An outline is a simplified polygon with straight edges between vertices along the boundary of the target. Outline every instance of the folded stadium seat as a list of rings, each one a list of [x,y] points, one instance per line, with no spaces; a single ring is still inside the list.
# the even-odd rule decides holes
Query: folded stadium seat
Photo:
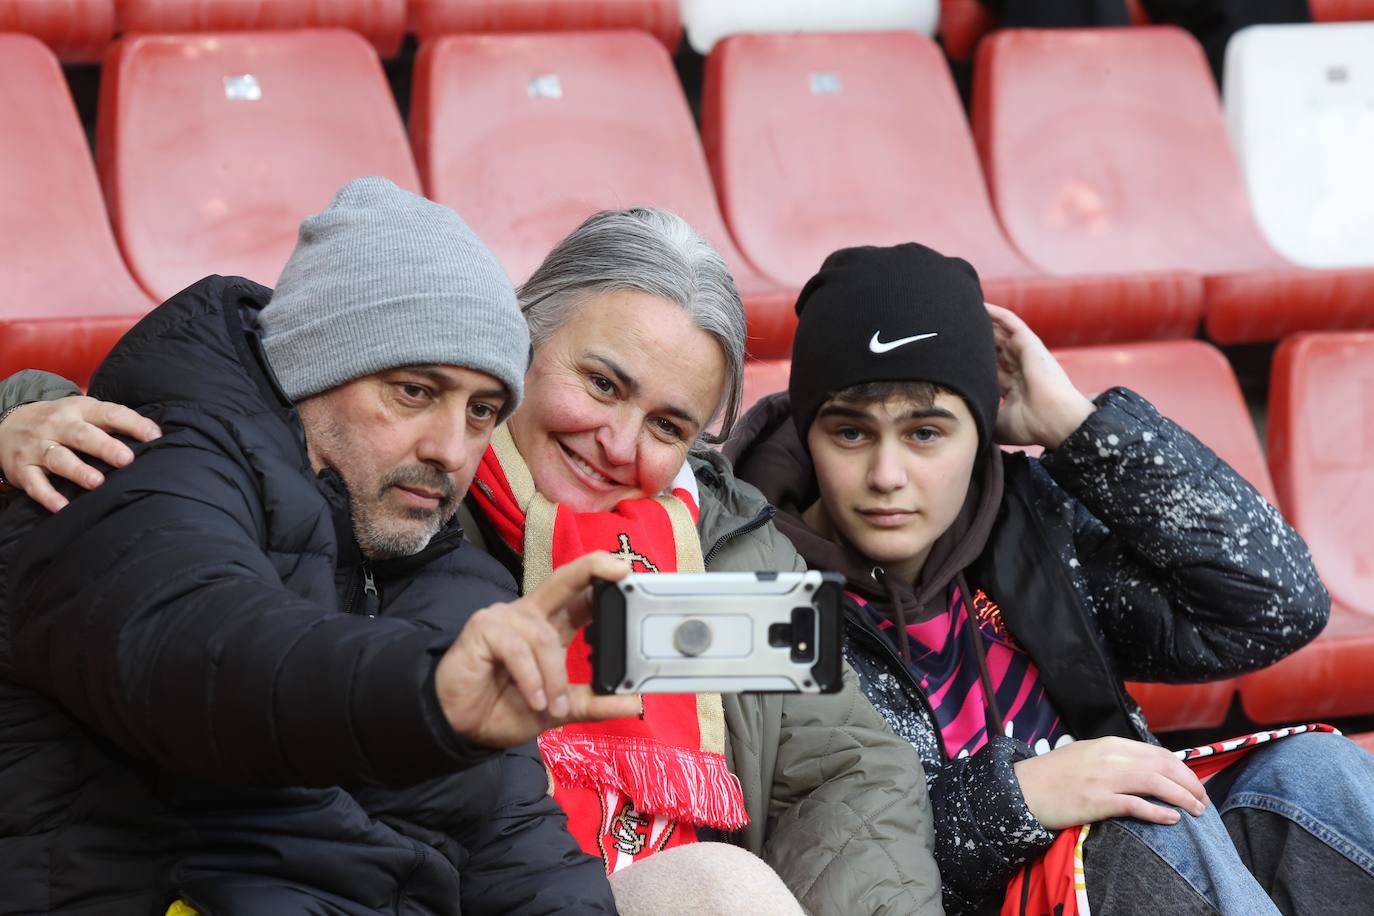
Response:
[[[114,0],[68,0],[59,4],[48,0],[6,0],[0,3],[0,33],[13,32],[28,34],[44,42],[64,61],[98,61],[115,32],[115,17]]]
[[[720,39],[740,33],[778,33],[907,30],[933,35],[939,22],[940,4],[935,0],[849,0],[843,3],[825,0],[681,0],[683,22],[690,45],[701,54],[708,54]]]
[[[939,30],[945,50],[953,60],[964,61],[971,57],[978,41],[988,32],[997,26],[997,16],[980,0],[941,0]],[[1133,25],[1146,25],[1151,21],[1139,0],[1125,0]]]
[[[1314,22],[1328,22],[1374,20],[1374,0],[1309,0],[1308,5]]]
[[[145,33],[217,32],[321,28],[343,28],[358,32],[373,42],[380,55],[390,58],[398,52],[407,29],[407,0],[218,0],[115,0],[120,29],[124,34]]]
[[[1159,411],[1189,431],[1239,472],[1265,499],[1275,504],[1275,492],[1244,397],[1229,363],[1215,347],[1200,341],[1187,340],[1056,350],[1055,355],[1079,389],[1091,397],[1118,384],[1130,388],[1149,399]],[[1153,728],[1160,731],[1218,726],[1223,722],[1237,686],[1236,678],[1198,684],[1129,684],[1130,691],[1144,709]]]
[[[300,220],[325,208],[341,185],[358,176],[381,175],[418,194],[420,185],[399,114],[375,50],[359,34],[339,30],[130,37],[113,44],[104,64],[97,129],[97,160],[117,234],[134,276],[159,301],[209,274],[240,275],[268,285],[274,284],[294,245]]]
[[[80,121],[56,58],[38,39],[26,35],[0,34],[0,156],[0,325],[0,378],[24,368],[40,367],[63,374],[84,386],[92,371],[121,334],[154,305],[132,280],[115,244]]]
[[[1226,343],[1274,339],[1300,329],[1374,326],[1374,269],[1304,270],[1282,259],[1265,241],[1252,217],[1203,51],[1189,35],[1170,26],[1120,29],[1001,31],[980,43],[975,70],[973,126],[996,211],[1013,244],[1034,263],[1055,274],[1189,270],[1205,275],[1205,326],[1213,339]]]
[[[678,47],[682,33],[682,17],[677,0],[409,0],[411,28],[421,41],[444,34],[586,30],[637,29],[654,35],[672,52]]]
[[[1309,333],[1285,340],[1275,353],[1270,388],[1269,459],[1285,515],[1306,541],[1333,602],[1330,623],[1315,642],[1268,669],[1241,679],[1240,694],[1245,711],[1258,722],[1288,722],[1374,713],[1374,534],[1369,515],[1374,503],[1374,332]]]
[[[737,250],[720,217],[701,145],[669,55],[661,44],[643,32],[619,31],[522,35],[449,36],[424,43],[417,57],[411,107],[411,142],[430,197],[459,211],[500,258],[515,283],[523,282],[557,242],[596,210],[651,205],[676,211],[722,253],[734,276],[748,313],[751,353],[759,358],[790,355],[796,291],[760,274]]]
[[[1286,258],[1307,267],[1374,266],[1374,119],[1374,75],[1367,63],[1374,59],[1374,22],[1256,26],[1239,31],[1228,43],[1225,56],[1224,103],[1227,124],[1259,226],[1271,244]]]
[[[703,91],[702,133],[727,225],[746,256],[765,273],[800,288],[834,249],[857,244],[889,244],[914,240],[969,260],[979,272],[988,299],[1020,312],[1050,345],[1192,336],[1200,322],[1203,288],[1199,276],[1178,273],[1053,277],[1030,265],[1007,241],[991,209],[968,124],[943,55],[930,39],[907,31],[834,35],[740,35],[723,40],[708,58]]]
[[[979,0],[940,0],[939,34],[946,53],[954,60],[965,61],[971,57],[979,40],[996,25],[996,16]]]

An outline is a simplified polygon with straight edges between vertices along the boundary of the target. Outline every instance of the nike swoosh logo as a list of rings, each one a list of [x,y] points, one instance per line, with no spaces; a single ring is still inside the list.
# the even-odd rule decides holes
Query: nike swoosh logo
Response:
[[[937,332],[928,333],[911,336],[887,342],[880,341],[880,332],[875,332],[869,344],[869,350],[875,354],[882,354],[910,343],[930,338],[937,337]]]

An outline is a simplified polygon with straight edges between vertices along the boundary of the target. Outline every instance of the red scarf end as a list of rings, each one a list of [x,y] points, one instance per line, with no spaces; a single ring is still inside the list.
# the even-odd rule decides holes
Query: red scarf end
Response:
[[[750,823],[739,780],[730,770],[722,755],[618,736],[571,735],[549,731],[539,738],[540,753],[557,784],[587,788],[602,793],[611,789],[629,797],[639,812],[730,831],[739,829]]]

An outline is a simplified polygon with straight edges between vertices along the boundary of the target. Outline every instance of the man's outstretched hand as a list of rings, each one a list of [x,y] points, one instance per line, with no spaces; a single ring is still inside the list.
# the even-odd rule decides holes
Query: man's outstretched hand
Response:
[[[565,650],[578,630],[591,620],[591,581],[596,578],[618,581],[630,571],[628,565],[608,553],[592,553],[556,569],[541,586],[514,602],[493,605],[475,613],[439,663],[435,680],[439,702],[453,730],[471,742],[491,747],[513,747],[527,742],[546,729],[570,722],[599,720],[639,715],[640,699],[634,696],[595,696],[588,685],[568,685]]]

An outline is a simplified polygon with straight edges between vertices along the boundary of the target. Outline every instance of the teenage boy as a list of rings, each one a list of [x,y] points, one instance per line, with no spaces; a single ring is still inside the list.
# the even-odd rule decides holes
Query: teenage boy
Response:
[[[1302,735],[1258,750],[1204,785],[1152,736],[1122,679],[1177,682],[1229,677],[1270,664],[1314,638],[1327,620],[1329,600],[1300,537],[1234,470],[1133,392],[1116,387],[1091,402],[1077,390],[1040,340],[1010,311],[985,305],[976,273],[966,262],[908,243],[892,248],[852,248],[834,253],[801,292],[789,390],[756,405],[726,448],[740,476],[758,486],[780,510],[777,521],[812,567],[846,571],[849,657],[874,705],[922,755],[934,810],[945,907],[953,914],[997,909],[1009,878],[1042,856],[1063,828],[1095,823],[1086,845],[1087,891],[1093,912],[1238,913],[1285,912],[1352,912],[1374,892],[1374,759],[1338,735]],[[1043,446],[1043,458],[1003,453],[998,445]]]

